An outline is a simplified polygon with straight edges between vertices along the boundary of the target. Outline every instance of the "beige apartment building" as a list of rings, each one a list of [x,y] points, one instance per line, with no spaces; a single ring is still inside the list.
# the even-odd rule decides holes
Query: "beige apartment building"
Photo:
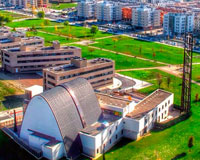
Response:
[[[8,39],[0,40],[0,50],[3,49],[16,48],[22,46],[22,45],[27,46],[42,47],[44,46],[44,39],[40,37],[28,37],[22,38],[12,34],[13,35],[11,35],[8,37],[6,38]]]
[[[47,68],[43,70],[43,84],[44,90],[46,90],[54,87],[58,85],[72,80],[76,78],[81,77],[87,79],[91,84],[94,88],[102,87],[103,86],[112,84],[115,71],[115,65],[114,61],[107,59],[103,58],[99,58],[90,60],[86,60],[85,58],[75,58],[71,60],[71,64],[55,67]]]
[[[50,67],[66,64],[70,63],[71,58],[77,57],[81,57],[81,49],[76,47],[64,46],[61,47],[59,42],[55,41],[52,46],[53,47],[33,48],[34,47],[21,46],[20,48],[6,49],[2,50],[2,68],[6,71],[8,71],[12,73],[28,73],[40,71],[45,68]]]

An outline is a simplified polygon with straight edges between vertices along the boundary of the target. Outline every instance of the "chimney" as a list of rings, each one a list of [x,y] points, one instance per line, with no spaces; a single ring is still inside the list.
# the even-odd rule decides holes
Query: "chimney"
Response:
[[[28,46],[22,45],[20,47],[20,51],[28,51]]]
[[[60,42],[58,41],[53,41],[53,43],[52,47],[55,49],[60,49]]]
[[[87,59],[86,58],[74,57],[75,58],[71,59],[71,64],[72,64],[76,67],[80,68],[88,66],[87,65]]]

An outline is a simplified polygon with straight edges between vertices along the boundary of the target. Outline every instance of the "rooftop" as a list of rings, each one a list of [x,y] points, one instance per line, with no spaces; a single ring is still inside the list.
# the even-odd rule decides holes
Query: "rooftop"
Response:
[[[135,119],[139,119],[143,117],[143,116],[154,108],[170,96],[173,94],[159,89],[157,90],[150,95],[148,96],[142,101],[136,105],[134,110],[130,113],[129,113],[125,116],[131,118]]]
[[[47,50],[51,51],[49,50],[55,50],[52,46],[48,47],[44,47],[40,48],[36,47],[26,46],[28,48],[27,51],[27,52],[34,51],[49,51]],[[60,49],[56,49],[56,50],[60,50],[73,49],[77,49],[77,47],[69,46],[61,46]],[[20,47],[16,47],[18,48],[13,48],[7,49],[5,50],[12,52],[17,52],[21,51]]]
[[[109,95],[100,93],[96,93],[96,95],[100,103],[100,104],[104,104],[114,106],[116,106],[120,108],[123,108],[127,106],[127,104],[131,103],[131,101],[126,99],[124,99],[121,97],[122,98],[111,96],[113,95]]]
[[[114,122],[118,120],[119,118],[120,120],[120,117],[109,114],[103,114],[103,118],[98,122],[96,122],[93,124],[89,126],[88,126],[82,130],[81,131],[82,133],[87,134],[92,136],[96,136],[98,134]]]
[[[60,73],[73,70],[81,68],[79,67],[78,67],[73,64],[68,64],[70,65],[65,65],[59,66],[48,68],[46,70],[56,73]],[[85,67],[88,67],[104,63],[111,62],[113,61],[105,58],[98,58],[90,60],[87,60],[84,58],[81,59],[79,60],[82,61],[86,60],[87,61],[87,65]],[[84,67],[80,67],[83,68],[84,68]]]

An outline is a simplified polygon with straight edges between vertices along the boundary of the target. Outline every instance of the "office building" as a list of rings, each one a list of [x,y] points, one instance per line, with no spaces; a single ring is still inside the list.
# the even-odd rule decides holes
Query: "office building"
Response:
[[[27,73],[41,71],[45,68],[50,67],[67,64],[71,63],[70,62],[71,58],[77,57],[81,57],[81,49],[76,47],[64,46],[61,47],[59,42],[55,41],[54,40],[52,47],[47,47],[37,48],[25,46],[22,46],[19,48],[6,49],[2,50],[2,68],[6,71],[8,71],[12,73]]]
[[[108,59],[100,58],[89,60],[88,60],[84,58],[80,59],[81,58],[76,58],[71,60],[71,64],[55,67],[48,68],[43,70],[43,84],[44,90],[46,90],[54,87],[58,85],[72,80],[76,78],[81,77],[87,79],[92,85],[95,88],[111,84],[113,83],[113,79],[115,70],[115,65],[114,61]]]
[[[26,46],[41,47],[43,47],[44,43],[44,39],[40,37],[28,37],[22,38],[15,34],[11,34],[10,36],[5,39],[1,40],[0,41],[0,50],[2,49],[17,48],[18,48],[23,45]]]
[[[181,35],[185,33],[185,31],[188,32],[192,32],[194,28],[194,14],[190,13],[169,13],[164,15],[163,28],[165,36],[166,35],[172,36],[175,35]]]
[[[27,107],[21,127],[20,131],[15,132],[11,129],[3,129],[4,132],[12,136],[32,155],[39,159],[43,157],[50,159],[59,159],[63,157],[74,159],[80,156],[82,153],[90,158],[95,157],[99,157],[102,153],[107,151],[124,137],[129,139],[136,140],[152,129],[155,123],[161,122],[167,119],[169,113],[169,109],[173,106],[174,96],[173,94],[159,89],[139,102],[134,102],[134,96],[129,95],[129,99],[121,93],[121,96],[111,95],[100,93],[95,93],[89,83],[84,78],[79,78],[72,81],[62,84],[42,93],[37,95],[32,98]]]
[[[8,39],[8,37],[19,37],[24,38],[26,36],[25,33],[19,31],[11,32],[9,28],[5,27],[0,27],[0,41],[2,41]]]
[[[132,9],[132,24],[134,27],[143,28],[153,28],[160,27],[160,11],[155,9],[155,8],[148,7],[144,5],[140,5],[139,7],[135,8]]]
[[[95,7],[96,5],[94,1],[92,0],[83,0],[79,2],[78,3],[77,10],[77,14],[79,18],[89,19],[94,18],[95,18]]]
[[[100,21],[104,21],[109,22],[122,20],[122,7],[121,3],[109,1],[101,1],[103,2],[99,2],[97,3],[96,12],[97,20]]]

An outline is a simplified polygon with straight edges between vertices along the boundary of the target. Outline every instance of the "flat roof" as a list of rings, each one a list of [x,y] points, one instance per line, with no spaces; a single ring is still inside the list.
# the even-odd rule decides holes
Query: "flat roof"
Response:
[[[51,46],[49,47],[45,47],[37,48],[39,47],[34,48],[36,47],[26,46],[28,49],[27,51],[22,51],[25,52],[38,51],[42,51],[55,50],[59,50],[74,49],[80,49],[78,47],[68,46],[62,46],[58,49],[53,49],[55,48]],[[5,50],[12,52],[17,52],[21,51],[20,48],[21,47],[16,47],[18,48],[13,48],[7,49]],[[42,53],[44,53],[43,51]]]
[[[131,103],[131,101],[126,99],[124,99],[117,97],[113,97],[115,96],[100,93],[96,93],[96,95],[100,103],[103,104],[114,106],[121,108],[123,108],[127,106],[127,104]]]
[[[46,70],[56,73],[60,73],[73,70],[77,69],[81,69],[80,68],[75,66],[76,65],[70,64],[66,65],[64,65],[53,67],[51,67],[44,70]],[[95,58],[97,59],[87,60],[87,65],[84,67],[80,67],[82,68],[86,68],[92,66],[94,66],[100,64],[109,62],[113,62],[112,60],[104,58]]]
[[[157,90],[148,96],[143,100],[135,106],[135,108],[132,112],[127,114],[126,117],[132,118],[135,119],[139,119],[141,118],[154,108],[161,103],[170,96],[172,95],[172,93],[162,90],[159,89]]]
[[[121,117],[116,116],[109,114],[105,114],[104,112],[103,117],[99,122],[96,122],[92,124],[93,125],[88,126],[82,130],[81,131],[82,133],[90,135],[95,136],[98,134],[113,123],[114,122],[120,119]]]

